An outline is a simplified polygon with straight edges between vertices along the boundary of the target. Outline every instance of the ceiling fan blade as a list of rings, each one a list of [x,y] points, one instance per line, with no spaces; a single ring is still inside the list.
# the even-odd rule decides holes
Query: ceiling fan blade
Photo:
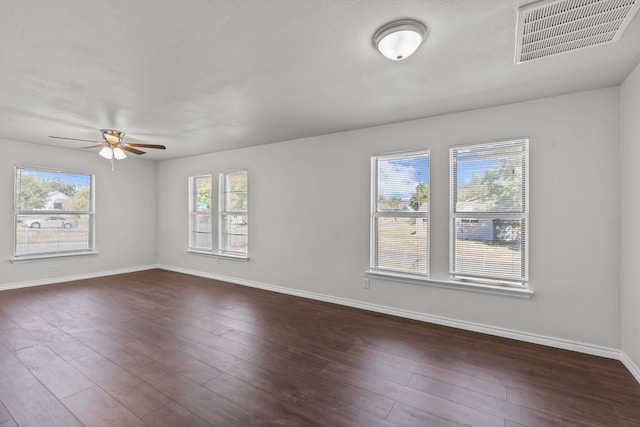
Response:
[[[121,145],[121,149],[138,155],[145,154],[145,152],[140,150],[138,150],[127,145],[123,145],[122,147]]]
[[[127,143],[126,146],[135,147],[148,148],[161,149],[165,149],[167,148],[163,145],[153,144],[147,144],[131,143]]]
[[[92,140],[80,139],[73,138],[54,136],[49,136],[49,138],[60,139],[76,141],[87,142],[93,142],[98,144],[101,142],[99,141]]]

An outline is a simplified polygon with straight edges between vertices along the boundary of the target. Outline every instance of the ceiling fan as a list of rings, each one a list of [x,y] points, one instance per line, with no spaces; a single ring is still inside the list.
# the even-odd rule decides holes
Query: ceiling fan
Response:
[[[80,148],[101,148],[99,154],[106,159],[111,160],[113,169],[113,161],[123,159],[127,157],[125,151],[138,155],[146,154],[145,152],[137,148],[167,149],[164,145],[153,144],[123,143],[125,133],[119,130],[107,129],[101,129],[103,140],[99,141],[72,138],[55,136],[49,136],[49,138],[96,143],[94,145]]]

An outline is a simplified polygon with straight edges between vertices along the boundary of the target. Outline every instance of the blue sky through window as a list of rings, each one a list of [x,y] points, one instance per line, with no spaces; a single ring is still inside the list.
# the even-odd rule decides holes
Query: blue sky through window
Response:
[[[489,170],[496,169],[501,165],[502,161],[494,158],[490,158],[483,156],[479,156],[478,153],[472,152],[470,153],[458,153],[457,162],[457,189],[460,190],[470,183],[476,175],[484,176]]]
[[[26,174],[47,180],[53,180],[72,185],[77,189],[90,186],[91,179],[90,175],[51,171],[32,169],[22,169],[20,172]]]
[[[378,194],[388,199],[393,198],[408,199],[415,193],[418,183],[429,184],[429,163],[427,155],[397,159],[378,159]]]

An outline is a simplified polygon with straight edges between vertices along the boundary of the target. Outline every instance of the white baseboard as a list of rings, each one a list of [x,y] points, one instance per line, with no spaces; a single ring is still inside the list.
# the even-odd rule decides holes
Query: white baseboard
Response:
[[[150,265],[146,266],[141,266],[112,270],[75,275],[54,277],[29,281],[4,284],[0,284],[0,291],[12,289],[24,288],[28,287],[48,285],[53,284],[94,278],[141,271],[157,268],[159,267],[156,265]]]
[[[616,349],[545,336],[458,320],[380,305],[348,299],[272,285],[210,273],[165,265],[157,265],[162,269],[251,287],[312,299],[401,317],[466,330],[557,348],[613,359],[621,360],[621,351]]]
[[[622,351],[620,360],[635,378],[640,384],[640,369],[627,355],[624,351]]]

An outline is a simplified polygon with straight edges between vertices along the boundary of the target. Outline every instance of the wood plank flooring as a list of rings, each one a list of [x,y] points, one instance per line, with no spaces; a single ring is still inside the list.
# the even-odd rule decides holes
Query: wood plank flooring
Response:
[[[640,426],[640,386],[621,362],[418,322],[161,270],[149,271],[25,289],[0,292],[0,426],[317,426],[532,426]]]

